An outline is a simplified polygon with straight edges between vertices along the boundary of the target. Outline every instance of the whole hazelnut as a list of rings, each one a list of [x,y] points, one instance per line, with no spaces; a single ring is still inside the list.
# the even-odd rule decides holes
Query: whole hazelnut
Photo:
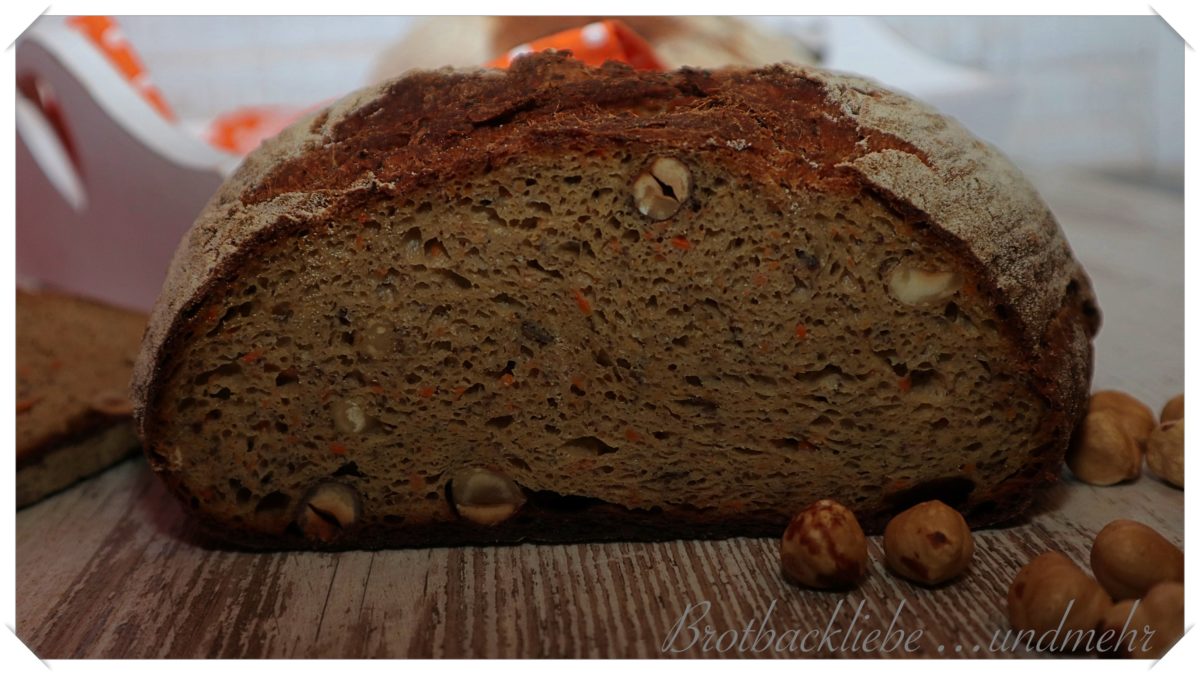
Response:
[[[354,434],[363,432],[367,427],[370,421],[360,405],[356,401],[349,399],[336,399],[331,405],[331,409],[335,428],[340,432]]]
[[[308,538],[328,543],[337,539],[359,519],[361,508],[358,493],[352,488],[342,483],[331,481],[327,481],[318,484],[311,489],[300,502],[296,520],[301,530]]]
[[[841,504],[829,499],[822,499],[810,505],[792,518],[781,540],[781,559],[783,572],[787,578],[806,586],[822,589],[849,588],[861,582],[866,576],[868,559],[866,538],[853,513]]]
[[[663,220],[674,215],[688,198],[691,191],[691,175],[688,167],[678,160],[670,157],[659,157],[654,160],[648,168],[635,179],[632,190],[635,204],[641,214],[655,220]]]
[[[1115,600],[1122,600],[1142,597],[1152,586],[1165,581],[1183,581],[1183,552],[1159,533],[1146,525],[1130,520],[1121,519],[1111,522],[1096,535],[1091,551],[1091,566],[1096,578]]]
[[[1179,394],[1168,401],[1164,406],[1161,412],[1159,421],[1164,424],[1168,422],[1179,420],[1184,417],[1184,394]]]
[[[887,562],[890,568],[901,576],[924,585],[936,585],[957,577],[969,567],[974,551],[973,537],[967,523],[959,512],[940,501],[935,500],[919,504],[895,516],[886,526],[883,542]]]
[[[525,503],[524,493],[516,483],[506,476],[483,468],[470,468],[457,472],[450,481],[450,496],[458,515],[474,523],[487,526],[499,524],[514,515]]]
[[[1137,478],[1140,474],[1142,459],[1141,451],[1137,443],[1128,431],[1127,425],[1118,414],[1108,409],[1090,411],[1067,452],[1066,463],[1076,477],[1083,482],[1093,485],[1106,486]]]
[[[1101,630],[1114,632],[1111,643],[1106,650],[1131,658],[1161,658],[1182,637],[1184,630],[1183,620],[1184,586],[1178,582],[1165,582],[1155,585],[1141,600],[1127,599],[1113,605],[1105,615]]]
[[[906,305],[923,305],[942,301],[954,295],[963,286],[963,278],[959,273],[952,271],[931,270],[921,269],[902,262],[895,266],[888,275],[888,288],[893,297]]]
[[[1038,636],[1058,628],[1061,622],[1064,630],[1091,630],[1100,624],[1113,602],[1099,584],[1062,553],[1049,551],[1038,556],[1025,565],[1014,578],[1008,591],[1007,600],[1009,620],[1015,630],[1031,630]]]
[[[1114,390],[1103,390],[1093,394],[1089,402],[1089,413],[1100,411],[1108,411],[1114,413],[1120,420],[1132,438],[1139,443],[1145,439],[1157,424],[1154,414],[1149,407],[1134,397],[1126,393]]]
[[[1176,421],[1165,423],[1152,432],[1146,442],[1146,460],[1151,471],[1166,482],[1180,488],[1184,487],[1184,422],[1182,418]]]

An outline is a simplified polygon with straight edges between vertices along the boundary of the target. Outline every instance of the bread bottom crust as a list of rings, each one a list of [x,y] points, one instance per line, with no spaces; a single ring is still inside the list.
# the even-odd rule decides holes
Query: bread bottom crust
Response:
[[[60,444],[41,452],[33,459],[20,465],[17,474],[17,508],[32,504],[112,465],[139,449],[140,445],[131,421],[125,420],[95,433]]]

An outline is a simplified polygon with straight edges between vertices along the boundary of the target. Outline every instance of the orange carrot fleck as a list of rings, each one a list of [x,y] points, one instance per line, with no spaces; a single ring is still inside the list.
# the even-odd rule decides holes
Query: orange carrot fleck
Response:
[[[260,348],[256,348],[245,354],[240,358],[244,363],[249,364],[253,363],[263,356],[264,350]]]
[[[798,339],[802,339],[806,338],[807,334],[807,329],[805,325],[801,323],[798,323],[795,328],[795,334]]]
[[[385,389],[382,385],[378,384],[373,384],[368,387],[369,391],[375,394],[379,394],[380,395],[385,394]]]
[[[755,274],[752,279],[754,285],[761,287],[766,285],[768,282],[768,277],[764,274],[760,272]]]
[[[644,437],[636,430],[631,428],[627,428],[624,433],[625,437],[628,441],[637,443],[642,441]]]
[[[353,245],[356,250],[361,251],[365,248],[365,239],[362,234],[357,234]]]
[[[586,316],[592,313],[591,305],[587,298],[583,295],[582,291],[578,289],[574,291],[574,299],[581,312]]]
[[[434,242],[429,246],[428,253],[430,256],[435,257],[445,255],[445,250],[443,246],[438,242]]]
[[[433,396],[435,392],[435,388],[431,387],[425,387],[418,390],[418,395],[423,398],[429,398]]]
[[[677,249],[684,251],[689,251],[692,247],[691,242],[686,238],[682,236],[677,236],[670,240],[671,245]]]
[[[906,376],[900,379],[898,384],[899,388],[902,393],[907,393],[911,391],[912,385],[912,380],[910,375],[906,375]]]
[[[570,381],[573,386],[581,391],[585,391],[584,380],[581,376],[573,376]]]
[[[511,373],[504,373],[499,379],[500,384],[505,387],[512,386],[515,381],[515,376]]]
[[[39,397],[32,397],[16,401],[16,413],[19,414],[27,412],[32,409],[39,399]]]
[[[773,271],[777,270],[782,266],[778,260],[771,260],[766,263],[767,268]]]
[[[330,449],[333,454],[341,456],[346,454],[347,450],[346,446],[340,443],[336,442],[332,442],[330,445]]]

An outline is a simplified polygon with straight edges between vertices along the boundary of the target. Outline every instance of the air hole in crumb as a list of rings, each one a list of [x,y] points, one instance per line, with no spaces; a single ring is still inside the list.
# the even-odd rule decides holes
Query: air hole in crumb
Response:
[[[507,428],[509,426],[513,423],[514,419],[513,415],[506,415],[490,418],[485,422],[485,426],[501,429]]]
[[[279,491],[274,491],[264,496],[258,503],[255,508],[255,514],[272,514],[280,512],[286,509],[290,503],[290,497]]]
[[[361,478],[365,476],[358,469],[356,462],[352,461],[341,466],[331,474],[333,477],[352,476]]]
[[[575,454],[581,454],[599,456],[617,452],[618,448],[613,447],[593,436],[586,436],[573,439],[563,444],[561,448]]]

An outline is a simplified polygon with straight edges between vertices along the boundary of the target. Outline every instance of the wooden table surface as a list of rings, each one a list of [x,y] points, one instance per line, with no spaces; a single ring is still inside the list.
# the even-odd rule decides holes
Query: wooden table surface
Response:
[[[17,633],[42,658],[105,657],[450,657],[458,656],[591,657],[857,655],[904,656],[904,649],[853,650],[853,642],[896,621],[891,644],[905,638],[919,656],[1012,656],[1013,650],[993,651],[993,639],[1007,629],[1004,596],[1011,577],[1026,560],[1044,550],[1060,549],[1085,566],[1092,537],[1107,522],[1122,517],[1139,519],[1183,545],[1183,494],[1146,475],[1133,484],[1092,488],[1067,479],[1039,500],[1027,524],[977,533],[976,560],[966,577],[944,588],[927,590],[895,578],[882,567],[879,540],[873,538],[871,576],[861,588],[846,594],[803,591],[782,581],[775,539],[420,549],[337,553],[247,553],[208,547],[196,537],[179,506],[138,457],[17,514]],[[1097,342],[1096,386],[1124,388],[1156,407],[1183,388],[1183,200],[1179,194],[1060,171],[1032,174],[1095,281],[1106,323]],[[770,650],[763,624],[781,638],[788,629],[829,639],[795,640],[795,652]]]

